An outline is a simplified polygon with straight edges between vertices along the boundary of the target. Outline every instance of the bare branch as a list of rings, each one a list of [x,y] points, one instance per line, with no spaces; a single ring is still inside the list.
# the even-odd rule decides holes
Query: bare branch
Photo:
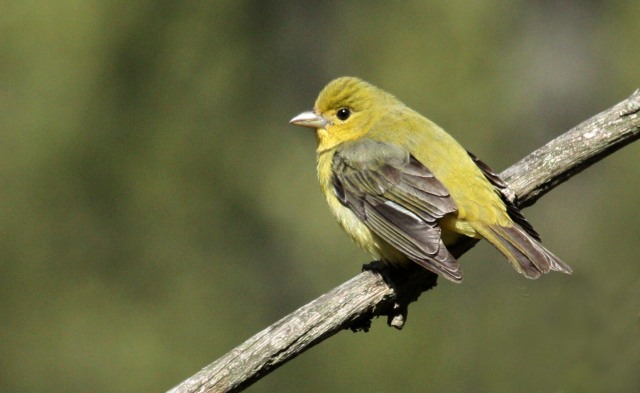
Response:
[[[625,100],[583,122],[530,154],[503,172],[500,176],[507,183],[517,196],[518,206],[522,208],[532,205],[539,198],[558,185],[600,160],[639,138],[640,110],[640,88]]]
[[[417,298],[421,292],[434,286],[436,276],[422,269],[398,274],[393,277],[394,288],[389,287],[380,275],[371,271],[366,271],[297,310],[254,336],[170,391],[174,393],[211,392],[238,392],[291,359],[320,342],[346,328],[367,330],[372,316],[388,315],[390,325],[402,328],[406,314],[406,305]],[[640,89],[626,100],[580,124],[524,158],[501,174],[513,194],[511,198],[521,207],[529,206],[550,190],[591,165],[640,137]],[[456,248],[455,253],[457,257],[474,245],[475,241],[469,241]]]

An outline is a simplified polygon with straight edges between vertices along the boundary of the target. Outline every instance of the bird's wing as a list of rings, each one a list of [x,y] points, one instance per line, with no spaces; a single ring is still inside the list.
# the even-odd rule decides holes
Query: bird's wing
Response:
[[[332,162],[334,193],[341,203],[352,210],[368,228],[389,244],[420,265],[455,282],[461,281],[462,275],[458,262],[448,251],[441,240],[441,231],[436,221],[445,215],[456,211],[457,207],[444,185],[423,165],[405,150],[395,145],[364,138],[357,141],[345,143],[337,149]]]

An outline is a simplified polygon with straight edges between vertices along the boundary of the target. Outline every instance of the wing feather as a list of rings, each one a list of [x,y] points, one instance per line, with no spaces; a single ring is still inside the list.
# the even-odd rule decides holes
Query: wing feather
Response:
[[[462,274],[457,260],[449,253],[441,239],[441,231],[436,221],[445,215],[456,211],[457,207],[445,186],[423,165],[406,151],[398,146],[365,138],[345,144],[336,151],[332,164],[334,193],[341,203],[352,210],[361,221],[373,232],[390,245],[418,264],[457,283],[462,279]]]

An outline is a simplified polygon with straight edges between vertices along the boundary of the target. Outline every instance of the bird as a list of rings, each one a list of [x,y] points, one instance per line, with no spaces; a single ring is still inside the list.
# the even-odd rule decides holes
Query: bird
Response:
[[[433,122],[407,106],[391,94],[357,77],[340,77],[327,84],[320,92],[311,111],[303,112],[289,120],[291,124],[315,129],[317,138],[317,171],[321,189],[335,218],[348,235],[362,248],[384,263],[397,267],[415,263],[453,282],[461,282],[463,277],[459,262],[448,249],[462,238],[485,239],[507,258],[516,271],[528,278],[535,279],[552,270],[571,274],[571,268],[542,245],[540,237],[513,202],[506,195],[507,185],[488,166],[466,150],[449,134]]]

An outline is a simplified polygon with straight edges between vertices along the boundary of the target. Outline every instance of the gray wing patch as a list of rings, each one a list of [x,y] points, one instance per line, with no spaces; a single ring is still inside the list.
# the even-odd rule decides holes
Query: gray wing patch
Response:
[[[342,204],[351,209],[366,226],[389,244],[420,265],[455,282],[461,281],[462,275],[458,262],[448,251],[441,240],[441,231],[436,221],[445,215],[456,211],[457,207],[447,190],[428,169],[403,149],[391,144],[364,139],[342,145],[334,155],[333,164],[333,184],[335,194]]]

